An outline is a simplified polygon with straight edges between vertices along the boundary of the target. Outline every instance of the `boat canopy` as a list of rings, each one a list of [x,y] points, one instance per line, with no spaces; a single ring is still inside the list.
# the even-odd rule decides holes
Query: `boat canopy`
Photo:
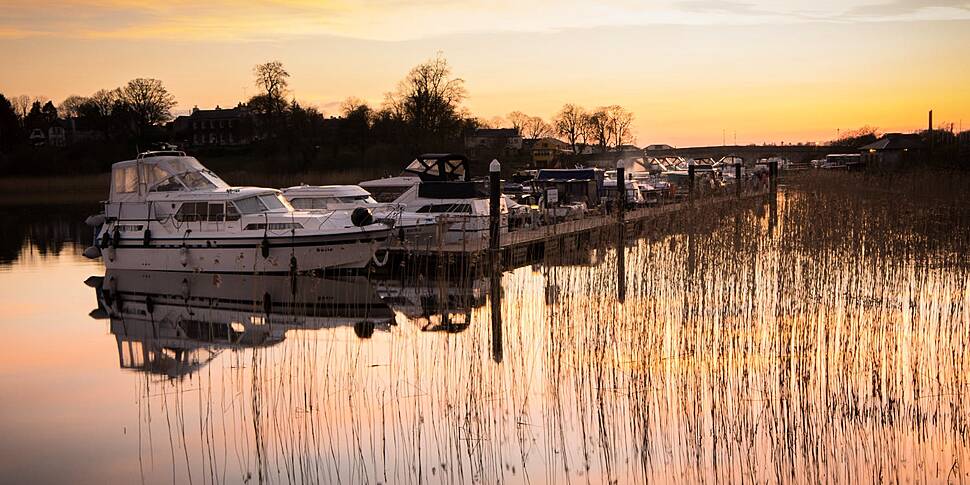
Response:
[[[228,184],[207,169],[194,157],[179,155],[163,156],[140,157],[134,160],[119,162],[112,165],[112,176],[109,201],[114,202],[132,202],[145,201],[148,192],[163,192],[229,189]]]
[[[450,153],[430,153],[420,155],[405,168],[403,175],[415,174],[423,181],[468,181],[468,159],[465,155]]]

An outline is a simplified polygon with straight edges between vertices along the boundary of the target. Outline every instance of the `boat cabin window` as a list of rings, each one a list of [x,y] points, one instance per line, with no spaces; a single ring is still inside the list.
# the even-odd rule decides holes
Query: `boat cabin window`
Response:
[[[180,207],[174,217],[178,222],[193,222],[207,220],[208,202],[184,202]]]
[[[218,188],[216,184],[207,178],[201,172],[187,172],[180,175],[173,175],[163,180],[153,187],[152,191],[161,192],[191,190],[205,190]]]
[[[423,206],[414,212],[421,213],[472,213],[471,206],[470,204],[434,204]]]
[[[290,208],[289,204],[278,193],[273,195],[260,195],[259,198],[262,203],[266,206],[269,211],[277,211],[286,210]]]
[[[292,208],[279,194],[267,194],[265,195],[253,196],[233,201],[236,207],[241,214],[255,214],[269,211],[273,212],[286,211]]]
[[[115,169],[113,175],[114,191],[119,194],[124,193],[133,193],[138,191],[138,178],[136,166],[132,165],[125,168]]]
[[[228,204],[228,211],[226,203],[220,201],[218,202],[187,202],[182,204],[174,217],[178,222],[193,222],[204,221],[213,222],[234,221],[239,219],[239,213],[232,204]]]
[[[267,209],[258,198],[254,196],[236,200],[233,202],[238,210],[242,214],[254,214],[263,212]]]
[[[225,221],[238,221],[241,217],[240,213],[236,208],[231,202],[226,202]]]

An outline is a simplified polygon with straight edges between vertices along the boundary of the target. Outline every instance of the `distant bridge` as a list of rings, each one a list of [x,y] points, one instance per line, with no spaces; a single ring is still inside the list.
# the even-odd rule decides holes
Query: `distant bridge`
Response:
[[[599,153],[576,156],[575,161],[583,163],[588,163],[608,161],[615,161],[621,158],[648,156],[660,157],[665,156],[678,156],[686,158],[711,158],[718,160],[726,156],[733,156],[742,158],[746,164],[751,164],[763,158],[779,157],[796,162],[805,162],[815,159],[822,158],[826,155],[836,153],[857,153],[858,149],[846,146],[801,145],[727,145],[723,146],[688,147],[657,150],[648,150]]]

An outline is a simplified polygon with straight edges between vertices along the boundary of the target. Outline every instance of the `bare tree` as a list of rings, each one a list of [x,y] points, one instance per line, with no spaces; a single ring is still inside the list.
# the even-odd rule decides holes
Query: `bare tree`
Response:
[[[525,127],[531,117],[519,111],[513,111],[508,114],[507,117],[513,128],[521,134],[524,132]]]
[[[551,125],[547,123],[541,118],[537,116],[531,116],[533,117],[528,117],[523,128],[524,129],[523,134],[526,138],[535,139],[552,135],[554,131]]]
[[[176,104],[174,96],[169,93],[160,80],[147,78],[138,78],[130,81],[119,91],[119,99],[134,116],[139,129],[167,121],[171,119],[170,111]]]
[[[60,115],[66,118],[73,118],[79,116],[81,107],[88,101],[88,99],[77,95],[71,95],[66,98],[57,106],[57,110]]]
[[[366,108],[369,112],[369,108],[366,102],[359,98],[354,96],[346,98],[341,104],[340,109],[341,114],[346,117],[362,108]]]
[[[26,95],[19,95],[12,98],[11,100],[14,110],[20,121],[21,125],[23,125],[24,121],[29,113],[32,105],[32,100],[30,96]]]
[[[631,133],[630,129],[634,118],[633,114],[622,107],[618,105],[612,105],[605,108],[606,117],[607,143],[614,147],[618,147],[630,141],[631,137]]]
[[[102,89],[94,93],[88,100],[88,105],[94,108],[95,112],[102,117],[108,117],[111,113],[115,102],[119,100],[121,93],[120,89],[117,88],[112,90],[108,90]]]
[[[457,136],[461,129],[462,116],[465,112],[461,109],[460,104],[467,95],[463,79],[452,77],[451,69],[447,61],[439,52],[435,57],[413,68],[404,79],[400,81],[395,91],[386,94],[384,109],[391,113],[393,117],[404,122],[411,130],[411,135],[422,139],[412,139],[409,143],[420,145],[424,143],[440,143],[442,137]]]
[[[589,140],[597,145],[601,153],[605,153],[610,143],[609,118],[605,107],[601,107],[586,116],[585,121],[586,133]]]
[[[486,120],[479,122],[483,127],[496,129],[506,127],[509,123],[507,119],[501,116],[494,116]]]
[[[565,137],[567,141],[571,146],[574,153],[579,153],[579,142],[585,143],[586,134],[584,127],[586,112],[582,107],[572,104],[565,104],[553,119],[553,121],[556,131],[560,136]]]
[[[285,99],[288,89],[288,83],[287,79],[290,75],[284,68],[280,61],[272,61],[256,65],[253,70],[256,80],[256,85],[264,91],[262,92],[272,99],[281,100]]]

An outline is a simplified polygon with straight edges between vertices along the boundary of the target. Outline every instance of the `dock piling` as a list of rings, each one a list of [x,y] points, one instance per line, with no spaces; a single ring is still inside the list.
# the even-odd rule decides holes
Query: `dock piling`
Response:
[[[501,262],[500,239],[501,207],[501,165],[496,159],[489,164],[489,190],[490,194],[489,215],[489,262],[490,296],[492,344],[492,357],[494,362],[501,363],[503,359],[501,302]]]
[[[736,192],[736,196],[740,199],[742,192],[742,164],[739,162],[735,164],[735,174]]]
[[[695,168],[693,164],[688,164],[688,193],[692,198],[693,194],[695,185]]]
[[[499,250],[500,245],[500,234],[501,206],[500,202],[501,196],[501,165],[498,161],[493,159],[489,166],[489,187],[490,193],[489,216],[489,249],[494,252]]]
[[[617,300],[622,303],[625,299],[625,217],[626,201],[625,178],[625,170],[622,164],[622,160],[618,160],[616,169],[617,187],[617,247]]]
[[[777,189],[778,165],[777,161],[768,161],[770,190],[774,193]]]

